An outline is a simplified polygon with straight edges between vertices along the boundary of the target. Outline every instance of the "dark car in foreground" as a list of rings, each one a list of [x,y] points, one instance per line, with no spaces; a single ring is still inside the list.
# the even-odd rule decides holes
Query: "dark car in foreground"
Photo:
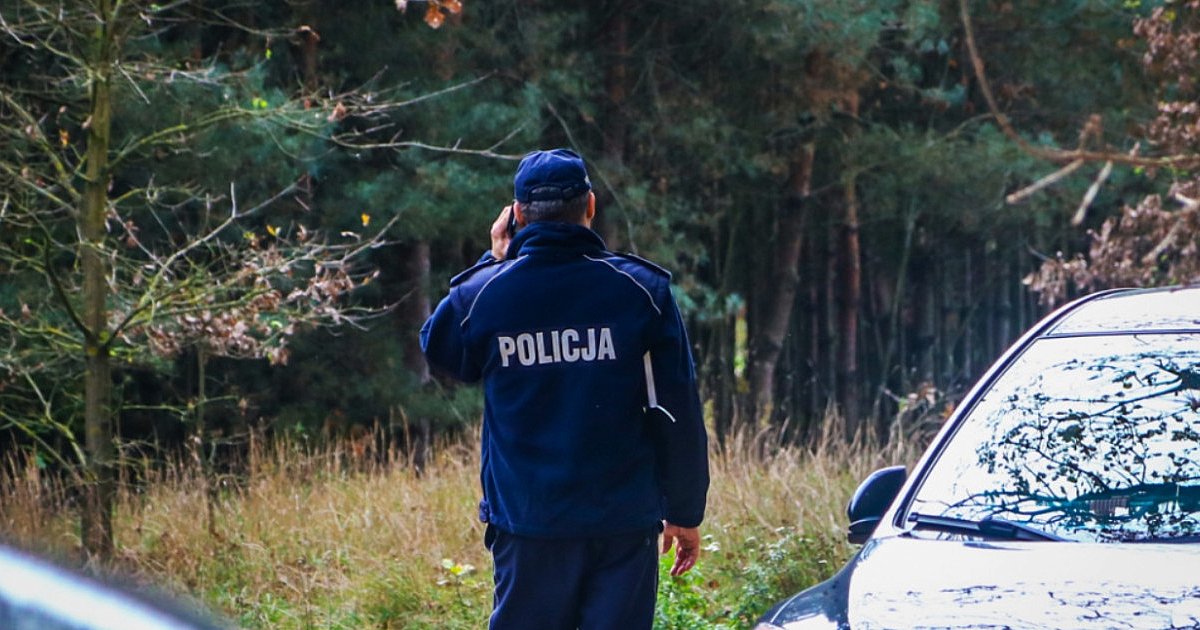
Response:
[[[758,629],[963,627],[1052,628],[1200,628],[1200,287],[1106,292],[1080,299],[1043,319],[1000,358],[966,396],[909,475],[902,466],[876,471],[860,485],[848,507],[850,540],[864,546],[835,576],[776,605],[759,620]]]

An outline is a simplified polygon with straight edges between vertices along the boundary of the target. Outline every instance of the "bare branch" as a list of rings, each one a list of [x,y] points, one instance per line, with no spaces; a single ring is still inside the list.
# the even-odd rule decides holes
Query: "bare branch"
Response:
[[[1071,162],[1060,169],[1036,181],[1032,184],[1024,188],[1014,192],[1006,196],[1006,202],[1010,204],[1015,204],[1023,201],[1037,192],[1061,180],[1072,173],[1083,165],[1085,161],[1080,159]]]
[[[363,150],[372,149],[406,149],[410,148],[421,149],[443,153],[475,156],[512,161],[520,160],[524,155],[495,153],[492,148],[487,149],[469,149],[459,148],[457,143],[453,146],[447,146],[431,145],[423,142],[413,141],[402,141],[360,144],[346,141],[340,138],[335,137],[330,139],[336,144],[343,147]]]
[[[1175,221],[1167,233],[1161,241],[1141,259],[1141,264],[1149,266],[1155,264],[1161,254],[1173,247],[1184,226],[1185,221]]]
[[[1104,166],[1083,197],[1081,202],[1071,220],[1071,225],[1077,227],[1083,223],[1088,209],[1094,200],[1103,184],[1109,177],[1113,169],[1113,162],[1109,161]]]
[[[68,169],[57,152],[53,148],[41,130],[41,122],[30,112],[19,103],[5,90],[0,90],[0,99],[13,110],[26,125],[29,130],[28,136],[54,167],[59,182],[75,200],[81,197],[71,184],[73,169]]]
[[[598,165],[594,164],[591,167],[614,201],[616,205],[626,217],[626,229],[628,233],[629,245],[633,254],[638,254],[637,242],[634,236],[635,232],[620,191],[610,182],[605,173]],[[570,146],[578,152],[580,149],[568,124],[548,99],[544,104],[558,122],[566,135]]]
[[[110,346],[120,333],[124,331],[137,316],[147,310],[154,308],[159,297],[155,292],[176,262],[198,248],[208,244],[227,228],[235,223],[238,219],[255,213],[297,189],[297,184],[294,182],[270,198],[246,212],[240,213],[235,211],[219,225],[203,236],[174,251],[163,261],[156,261],[158,269],[151,279],[136,306],[128,312],[124,318],[114,329],[106,344]]]
[[[1147,167],[1163,167],[1186,168],[1200,166],[1200,154],[1181,154],[1157,157],[1145,157],[1119,151],[1097,151],[1087,150],[1082,147],[1074,150],[1066,150],[1035,146],[1029,142],[1016,131],[1008,117],[999,109],[987,78],[982,59],[978,51],[968,5],[969,0],[959,0],[960,14],[964,29],[968,53],[982,94],[990,111],[1004,134],[1029,154],[1039,158],[1058,163],[1068,163],[1081,160],[1091,162],[1112,162],[1116,164]]]
[[[114,169],[137,150],[143,147],[158,144],[167,144],[172,143],[166,139],[177,134],[195,133],[229,120],[256,116],[255,112],[239,108],[225,108],[218,110],[189,123],[183,123],[159,130],[133,141],[119,151],[110,161],[110,168]]]
[[[357,115],[373,115],[408,107],[474,86],[495,76],[496,72],[491,72],[482,76],[469,80],[432,92],[428,93],[403,101],[388,101],[375,105],[365,101],[364,104],[354,104],[350,109],[350,113]],[[349,100],[349,95],[342,95],[333,99]]]
[[[71,321],[88,341],[95,341],[97,331],[91,330],[82,320],[64,290],[50,260],[50,251],[49,247],[43,247],[45,274],[50,281],[55,293]]]

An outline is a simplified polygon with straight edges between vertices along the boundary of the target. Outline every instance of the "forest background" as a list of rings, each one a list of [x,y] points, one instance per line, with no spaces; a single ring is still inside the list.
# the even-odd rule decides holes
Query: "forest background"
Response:
[[[398,561],[445,556],[400,575],[379,566],[368,589],[413,592],[414,601],[357,602],[331,598],[314,621],[313,591],[289,584],[280,564],[299,563],[310,587],[318,564],[347,580],[347,558],[310,557],[312,542],[277,541],[266,583],[213,573],[242,542],[256,481],[366,502],[347,480],[413,491],[384,499],[403,512],[433,511],[433,529],[472,529],[455,518],[469,513],[481,393],[431,375],[416,345],[416,331],[453,276],[484,251],[489,223],[510,198],[515,160],[531,148],[573,147],[587,159],[598,195],[598,230],[612,249],[643,255],[669,268],[692,338],[717,464],[735,483],[714,491],[731,511],[754,495],[778,500],[743,520],[726,514],[710,546],[745,549],[703,577],[666,589],[664,610],[711,624],[745,622],[770,599],[821,578],[846,553],[836,512],[855,477],[884,461],[909,461],[981,370],[1051,305],[1087,289],[1197,280],[1197,2],[963,0],[675,2],[241,1],[188,2],[0,0],[0,448],[10,464],[2,515],[8,540],[61,554],[82,550],[94,567],[117,566],[194,593],[249,625],[421,625],[413,619],[477,621],[487,595],[457,556],[487,559],[438,539]],[[181,523],[170,507],[204,512],[195,538],[166,542]],[[192,489],[195,503],[172,504],[162,488]],[[428,504],[438,482],[455,487],[442,504]],[[160,507],[165,530],[149,532],[146,519]],[[444,590],[403,590],[398,577]],[[793,493],[818,487],[811,502]]]

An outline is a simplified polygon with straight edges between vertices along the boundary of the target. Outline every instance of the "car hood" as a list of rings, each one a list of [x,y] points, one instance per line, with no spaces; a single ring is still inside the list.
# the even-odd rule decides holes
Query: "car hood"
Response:
[[[1200,624],[1200,580],[1196,580],[1200,559],[1200,544],[1003,543],[926,540],[898,537],[873,542],[861,551],[848,586],[848,619],[853,628],[938,626],[973,627],[1107,628],[1120,627],[1192,627]]]
[[[762,619],[787,630],[841,627],[863,628],[996,627],[1025,628],[1159,628],[1200,626],[1200,580],[1196,579],[1200,561],[1200,544],[1115,544],[977,542],[920,539],[901,536],[871,540],[837,576],[786,601]]]

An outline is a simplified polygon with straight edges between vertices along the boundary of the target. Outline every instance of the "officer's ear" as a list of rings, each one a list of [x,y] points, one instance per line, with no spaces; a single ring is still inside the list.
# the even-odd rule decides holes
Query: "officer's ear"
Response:
[[[586,226],[590,227],[591,223],[594,218],[596,210],[596,198],[594,192],[590,191],[588,193],[588,206],[585,214]]]
[[[524,217],[523,209],[520,203],[514,200],[512,206],[516,221],[518,227],[525,227],[526,223]]]

